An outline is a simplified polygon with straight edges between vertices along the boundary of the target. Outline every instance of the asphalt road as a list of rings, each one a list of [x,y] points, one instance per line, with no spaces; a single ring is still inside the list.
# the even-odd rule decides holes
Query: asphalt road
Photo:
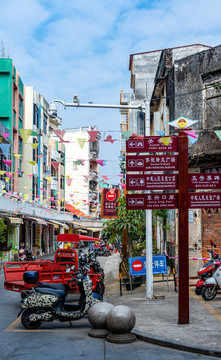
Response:
[[[0,276],[0,296],[1,300],[0,315],[0,360],[6,359],[23,360],[43,360],[72,359],[121,360],[126,358],[128,360],[142,360],[146,359],[157,360],[175,360],[190,359],[192,360],[199,359],[199,355],[180,351],[149,344],[141,341],[137,341],[131,344],[123,345],[109,343],[105,340],[90,338],[87,333],[91,327],[88,321],[87,317],[72,323],[72,327],[67,323],[54,322],[42,325],[38,330],[25,330],[17,317],[20,306],[20,294],[15,292],[7,291],[3,287],[4,277],[1,271]],[[214,357],[200,356],[201,359],[215,359]],[[102,263],[104,259],[100,259]]]

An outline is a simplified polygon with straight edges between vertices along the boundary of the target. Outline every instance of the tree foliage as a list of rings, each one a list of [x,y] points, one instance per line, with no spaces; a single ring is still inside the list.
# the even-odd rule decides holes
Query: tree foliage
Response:
[[[5,241],[6,240],[6,236],[7,226],[5,223],[5,219],[3,218],[1,218],[0,221],[0,241],[1,243]]]

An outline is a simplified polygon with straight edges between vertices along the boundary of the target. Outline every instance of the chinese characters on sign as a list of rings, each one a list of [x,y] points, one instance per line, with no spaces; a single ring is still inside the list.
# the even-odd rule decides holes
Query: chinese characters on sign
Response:
[[[138,257],[135,257],[129,258],[129,264],[130,276],[145,276],[146,274],[146,256],[142,256]],[[165,255],[154,255],[153,258],[153,274],[167,274],[167,260]]]
[[[178,155],[127,155],[126,158],[126,170],[129,171],[173,171],[177,170],[177,165]]]
[[[126,152],[130,153],[137,152],[143,153],[144,152],[164,152],[177,151],[177,137],[173,136],[169,137],[168,144],[165,144],[163,138],[156,136],[148,136],[141,139],[140,139],[133,138],[126,141]]]
[[[128,210],[141,210],[150,209],[148,210],[155,209],[173,209],[178,207],[178,194],[176,193],[166,193],[164,194],[127,194],[126,197],[126,205]]]
[[[198,192],[196,193],[189,193],[189,208],[220,208],[221,206],[221,193],[208,193],[204,192],[200,193]]]
[[[160,174],[141,175],[137,174],[132,175],[127,173],[126,178],[126,186],[127,190],[173,190],[177,189],[178,185],[178,175],[176,174],[166,174],[168,175]]]
[[[221,189],[221,174],[217,174],[219,173],[215,174],[188,174],[188,185],[189,189]]]
[[[104,218],[115,218],[116,216],[116,208],[118,204],[116,202],[120,195],[120,190],[116,189],[112,189],[104,188],[101,195],[101,217]]]

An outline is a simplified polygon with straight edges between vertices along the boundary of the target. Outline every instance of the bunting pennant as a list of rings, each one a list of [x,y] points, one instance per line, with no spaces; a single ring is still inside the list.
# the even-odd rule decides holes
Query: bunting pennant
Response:
[[[6,172],[7,171],[0,170],[0,175],[4,175]]]
[[[216,130],[215,133],[221,142],[221,130]]]
[[[32,174],[27,174],[30,179],[35,175]]]
[[[2,133],[2,136],[6,139],[10,134],[11,133]]]
[[[38,132],[34,130],[32,130],[31,135],[32,136],[38,136]]]
[[[123,178],[123,175],[119,174],[121,175],[117,175],[122,178]]]
[[[3,154],[7,159],[9,151],[11,146],[11,144],[2,144],[1,142],[0,146]]]
[[[191,137],[196,139],[198,137],[195,135],[195,131],[194,131],[188,130],[190,131],[184,131],[184,133],[185,133]]]
[[[55,170],[56,172],[58,168],[58,167],[60,163],[61,162],[56,161],[58,162],[54,161],[52,162],[51,163],[51,164]]]
[[[12,179],[13,174],[11,173],[6,172],[5,175],[11,179]]]
[[[83,177],[86,177],[84,178],[89,179],[89,175],[83,175]]]
[[[165,131],[156,131],[159,136],[164,137],[165,135]]]
[[[81,165],[81,161],[77,160],[79,161],[73,161],[73,163],[77,165]]]
[[[67,185],[70,186],[73,179],[69,178],[66,178]]]
[[[100,177],[104,178],[102,179],[108,180],[108,176],[104,175]]]
[[[132,134],[132,131],[122,131],[120,132],[123,137],[127,140],[129,139]]]
[[[46,175],[50,175],[50,170],[45,170],[47,171],[43,174]]]
[[[86,141],[88,140],[85,138],[77,138],[77,140],[79,144],[79,145],[81,148],[82,150],[84,146]]]
[[[36,163],[35,161],[28,161],[28,163],[34,166]]]
[[[15,157],[19,159],[22,155],[20,154],[14,154],[14,158]]]
[[[163,137],[159,139],[161,140],[161,141],[164,145],[168,146],[171,142],[171,137]]]
[[[9,177],[5,177],[5,181],[7,182],[11,179]]]
[[[3,138],[1,135],[0,139],[0,143],[3,139]]]
[[[112,136],[110,135],[108,135],[106,139],[105,138],[104,142],[111,142],[112,145],[116,140],[117,139],[112,139]]]
[[[85,164],[85,160],[83,159],[78,159],[76,160],[80,162],[80,165],[84,166]]]
[[[27,142],[32,133],[32,129],[20,129],[20,132],[24,142],[25,143]]]
[[[64,141],[63,138],[66,132],[66,130],[53,130],[56,135],[58,136],[61,141]]]
[[[47,181],[49,181],[49,183],[52,179],[52,177],[46,177]]]
[[[34,150],[39,146],[39,143],[30,143],[30,144]]]
[[[3,160],[3,161],[7,166],[11,166],[12,164],[12,160]]]
[[[102,166],[104,165],[104,159],[99,159],[94,161],[96,161],[96,162]]]
[[[70,194],[71,199],[74,195],[75,194]]]
[[[127,187],[126,186],[125,184],[120,184],[120,185],[123,189]]]
[[[96,138],[96,137],[99,132],[100,131],[87,131],[88,135],[89,133],[90,139],[89,138],[88,142],[97,141],[98,141]]]
[[[196,135],[196,138],[194,138],[190,136],[188,136],[189,140],[192,145],[196,143],[198,139],[198,135]]]

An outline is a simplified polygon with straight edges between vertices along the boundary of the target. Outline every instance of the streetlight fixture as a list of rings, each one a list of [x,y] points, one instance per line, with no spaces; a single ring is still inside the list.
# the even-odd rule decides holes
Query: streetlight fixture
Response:
[[[92,104],[94,103],[81,104],[77,94],[75,94],[73,99],[73,103],[67,103],[64,101],[56,99],[51,102],[48,113],[53,118],[57,118],[57,107],[55,103],[59,103],[63,105],[64,109],[68,107],[72,107],[79,108],[77,107],[94,108],[119,109],[133,109],[143,111],[145,114],[145,135],[150,136],[150,101],[142,101],[137,105],[123,105],[101,104]],[[152,210],[145,210],[146,222],[146,298],[150,300],[154,299],[153,298],[153,280],[152,257]]]

